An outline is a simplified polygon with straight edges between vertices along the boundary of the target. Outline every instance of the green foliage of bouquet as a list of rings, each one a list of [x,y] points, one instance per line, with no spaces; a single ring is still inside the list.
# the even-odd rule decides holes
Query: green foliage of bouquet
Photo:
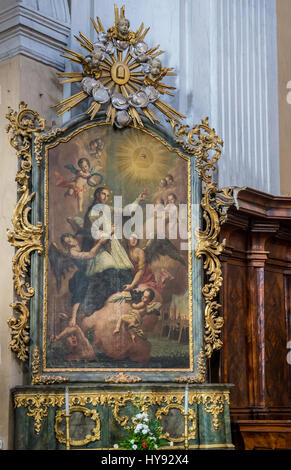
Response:
[[[158,420],[150,420],[147,413],[139,413],[132,418],[133,426],[129,431],[129,435],[128,439],[124,440],[119,443],[119,446],[125,449],[134,450],[155,450],[167,444],[167,441],[161,439],[161,429],[160,424]]]

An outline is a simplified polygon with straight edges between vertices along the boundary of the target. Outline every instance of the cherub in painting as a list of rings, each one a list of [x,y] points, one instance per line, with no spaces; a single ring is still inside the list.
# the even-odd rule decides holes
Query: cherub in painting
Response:
[[[96,159],[99,164],[102,154],[102,152],[104,148],[104,142],[102,138],[97,138],[95,139],[90,141],[89,146],[89,151],[90,155],[92,158],[96,158]]]
[[[140,300],[136,302],[132,301],[131,296],[126,300],[130,302],[132,307],[130,311],[121,315],[113,332],[114,335],[120,332],[121,325],[124,323],[130,335],[132,342],[135,343],[137,335],[143,339],[146,339],[143,331],[141,327],[143,317],[147,314],[153,313],[157,311],[159,315],[160,303],[156,302],[153,305],[153,300],[155,296],[154,291],[150,288],[148,288],[143,291],[142,296]]]
[[[67,191],[65,192],[65,196],[76,196],[79,213],[83,211],[84,192],[86,188],[90,186],[93,187],[102,182],[103,178],[101,174],[95,172],[95,169],[91,167],[89,160],[84,157],[79,159],[77,164],[79,168],[76,168],[73,164],[65,165],[65,168],[69,169],[74,175],[74,176],[70,181],[64,180],[62,176],[56,171],[55,174],[57,181],[56,185],[59,187],[67,188]],[[98,183],[92,177],[97,176],[99,180]]]

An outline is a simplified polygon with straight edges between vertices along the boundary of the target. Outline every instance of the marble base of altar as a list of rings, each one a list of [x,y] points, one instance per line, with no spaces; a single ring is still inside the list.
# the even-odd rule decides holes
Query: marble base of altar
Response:
[[[111,449],[121,440],[127,437],[127,431],[131,424],[131,417],[140,411],[147,412],[151,418],[156,418],[160,421],[164,437],[171,448],[184,448],[184,408],[185,386],[178,384],[136,384],[103,384],[93,385],[75,384],[69,386],[70,424],[70,449]],[[15,387],[11,392],[15,412],[14,417],[15,423],[14,448],[18,450],[52,450],[65,449],[65,385],[60,385]],[[229,406],[230,385],[214,384],[189,385],[189,418],[188,433],[190,449],[234,449],[231,437]]]

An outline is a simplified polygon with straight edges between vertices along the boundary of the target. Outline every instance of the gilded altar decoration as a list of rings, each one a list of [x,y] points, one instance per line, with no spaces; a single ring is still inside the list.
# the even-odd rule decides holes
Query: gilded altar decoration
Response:
[[[82,67],[82,72],[66,72],[59,74],[63,78],[62,83],[81,83],[81,91],[59,103],[57,107],[60,115],[73,108],[83,101],[89,99],[89,106],[86,112],[92,120],[101,109],[106,109],[107,121],[120,128],[125,127],[132,123],[144,127],[139,112],[153,123],[160,121],[151,107],[154,107],[168,118],[179,122],[184,116],[168,104],[161,100],[161,95],[167,94],[173,96],[172,91],[176,88],[167,85],[162,81],[164,77],[175,75],[172,68],[164,67],[159,57],[164,51],[159,50],[159,46],[149,47],[144,40],[149,28],[144,29],[143,22],[136,32],[130,30],[130,22],[125,16],[125,10],[124,6],[119,10],[115,4],[115,24],[106,31],[99,17],[95,20],[91,18],[96,35],[94,43],[81,33],[77,39],[81,46],[86,51],[84,54],[70,50],[66,48],[63,56]]]
[[[20,301],[12,303],[12,307],[16,318],[12,318],[8,320],[12,338],[10,345],[12,349],[20,360],[24,361],[28,360],[29,329],[29,318],[28,301],[34,294],[34,288],[30,285],[28,273],[30,264],[30,255],[35,252],[41,255],[43,251],[42,240],[43,228],[40,222],[33,226],[30,220],[31,203],[36,193],[30,193],[30,177],[32,161],[31,152],[31,142],[33,133],[37,135],[44,130],[45,122],[36,111],[27,108],[25,103],[21,102],[19,106],[19,111],[14,112],[10,107],[6,118],[10,121],[6,128],[11,146],[15,149],[19,160],[20,170],[17,172],[16,179],[18,186],[19,197],[14,210],[12,222],[14,231],[7,230],[8,241],[15,247],[16,251],[12,262],[14,287],[17,295]]]
[[[143,382],[160,379],[160,372],[168,380],[183,383],[204,383],[206,379],[206,361],[214,350],[222,348],[221,333],[223,320],[219,313],[218,293],[222,283],[220,256],[224,246],[219,241],[220,226],[226,216],[226,208],[233,203],[232,188],[218,189],[212,178],[223,143],[206,119],[191,128],[179,122],[184,116],[163,102],[160,97],[174,88],[164,84],[164,78],[173,74],[171,68],[162,67],[159,46],[151,48],[144,41],[149,28],[131,29],[123,7],[119,10],[115,6],[115,23],[106,31],[100,19],[92,20],[96,34],[95,43],[82,34],[77,38],[85,53],[67,50],[64,56],[83,67],[82,72],[62,73],[63,82],[80,83],[82,91],[58,104],[60,115],[87,99],[89,103],[86,113],[62,127],[44,131],[44,119],[21,102],[19,112],[8,111],[10,141],[21,161],[21,168],[16,177],[20,194],[13,218],[14,232],[8,231],[8,240],[17,249],[13,261],[13,279],[18,302],[13,303],[15,317],[8,322],[12,331],[11,347],[22,361],[28,359],[30,338],[29,322],[39,326],[39,331],[34,331],[35,347],[30,366],[32,384],[50,384],[79,380],[84,372],[90,381],[114,384]],[[159,131],[155,131],[152,125],[158,122],[153,106],[168,118],[172,131],[171,136],[159,126]],[[172,211],[180,230],[172,237]],[[206,276],[206,284],[200,285],[201,258]],[[161,237],[158,227],[162,220],[164,231]],[[105,211],[97,214],[96,207],[101,205]],[[32,173],[35,192],[30,192]],[[105,121],[98,111],[106,109]],[[155,208],[153,213],[148,212],[149,205]],[[194,251],[194,233],[198,240]]]
[[[219,415],[221,415],[224,409],[225,401],[229,403],[229,397],[228,393],[226,397],[225,393],[213,392],[209,394],[203,394],[199,395],[199,394],[194,397],[194,399],[198,404],[201,403],[203,404],[206,412],[211,414],[213,419],[212,424],[215,430],[219,429],[220,422],[219,419]]]
[[[48,415],[48,411],[50,407],[60,407],[64,405],[64,396],[57,394],[47,394],[36,393],[32,394],[19,394],[14,397],[14,407],[19,408],[23,406],[27,409],[27,416],[32,417],[34,421],[34,431],[37,436],[39,434],[44,420]]]
[[[220,226],[225,220],[226,208],[233,203],[232,188],[228,188],[218,191],[216,183],[212,181],[212,174],[216,167],[215,165],[220,157],[221,153],[222,140],[218,137],[214,129],[211,129],[208,122],[208,118],[204,118],[200,125],[196,125],[191,128],[185,125],[178,125],[173,119],[170,123],[177,142],[182,146],[184,150],[194,156],[196,165],[196,169],[204,184],[204,195],[201,202],[201,206],[203,210],[204,227],[196,231],[198,242],[195,252],[197,258],[204,258],[204,268],[208,280],[202,289],[206,304],[205,309],[205,352],[207,357],[211,357],[213,350],[221,348],[223,344],[220,337],[223,324],[223,319],[218,312],[220,305],[216,300],[223,280],[222,277],[221,265],[219,257],[223,250],[223,243],[219,243]]]

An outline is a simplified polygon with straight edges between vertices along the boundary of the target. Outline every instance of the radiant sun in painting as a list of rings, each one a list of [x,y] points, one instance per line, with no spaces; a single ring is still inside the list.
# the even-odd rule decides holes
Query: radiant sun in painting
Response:
[[[151,139],[146,135],[141,133],[137,134],[132,128],[123,140],[121,145],[116,149],[116,153],[115,155],[117,168],[120,178],[128,181],[150,184],[155,183],[160,179],[160,175],[166,174],[169,163],[169,153],[167,149],[157,141]]]

